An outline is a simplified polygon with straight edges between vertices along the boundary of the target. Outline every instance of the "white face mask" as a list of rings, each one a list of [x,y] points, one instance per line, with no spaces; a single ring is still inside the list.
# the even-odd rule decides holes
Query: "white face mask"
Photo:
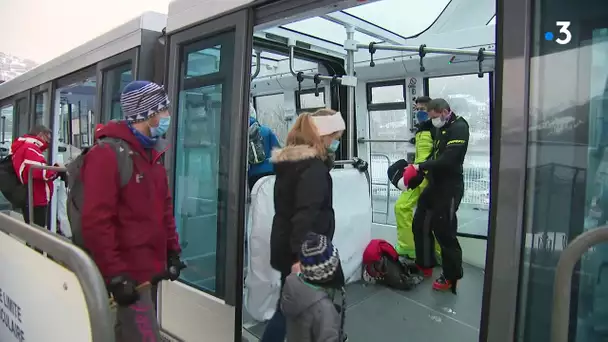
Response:
[[[439,128],[443,127],[445,123],[445,122],[442,117],[435,117],[437,118],[432,118],[432,120],[431,120],[434,127]]]

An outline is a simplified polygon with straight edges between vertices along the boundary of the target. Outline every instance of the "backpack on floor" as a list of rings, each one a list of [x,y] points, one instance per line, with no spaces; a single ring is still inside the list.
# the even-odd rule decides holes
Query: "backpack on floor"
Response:
[[[72,242],[76,245],[85,250],[82,236],[81,217],[81,212],[84,198],[82,181],[80,173],[85,160],[85,156],[94,146],[83,150],[79,156],[67,165],[68,183],[67,208],[67,215],[72,233]],[[120,184],[121,188],[127,185],[131,178],[133,171],[133,162],[131,158],[132,152],[127,142],[123,140],[115,138],[106,138],[108,137],[97,140],[94,145],[101,146],[106,144],[113,148],[116,154],[118,169],[120,177]]]
[[[248,133],[249,137],[248,158],[248,162],[252,165],[259,164],[265,161],[267,158],[264,147],[262,134],[261,133],[261,126],[256,120],[249,128]]]
[[[363,259],[363,278],[367,281],[382,285],[399,290],[410,290],[420,283],[423,279],[414,263],[401,262],[398,255],[393,246],[384,240],[378,239],[374,239],[369,243],[364,252]]]
[[[28,194],[27,190],[27,186],[22,183],[19,178],[14,169],[12,159],[12,155],[8,155],[0,160],[0,190],[8,202],[15,208],[24,208],[27,203],[27,198]]]

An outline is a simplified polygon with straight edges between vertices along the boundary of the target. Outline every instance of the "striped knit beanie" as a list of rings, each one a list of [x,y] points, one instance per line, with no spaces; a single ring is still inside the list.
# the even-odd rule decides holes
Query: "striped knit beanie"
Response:
[[[300,264],[301,276],[305,281],[315,284],[323,284],[332,281],[340,265],[340,261],[338,251],[331,243],[326,236],[313,233],[309,233],[302,245],[299,257]]]
[[[121,95],[121,104],[125,118],[130,123],[135,123],[145,121],[160,112],[167,109],[170,103],[167,95],[163,88],[154,82],[144,81],[133,81],[124,88]]]

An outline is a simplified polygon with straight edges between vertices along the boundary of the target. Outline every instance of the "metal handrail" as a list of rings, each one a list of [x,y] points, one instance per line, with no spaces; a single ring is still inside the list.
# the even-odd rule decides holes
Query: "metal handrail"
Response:
[[[385,220],[385,224],[388,224],[388,219],[390,207],[390,188],[391,184],[387,177],[386,182],[386,204]],[[377,153],[370,153],[370,159],[373,159],[374,156],[379,157],[386,158],[387,162],[388,167],[389,166],[391,165],[391,161],[389,156],[385,154]],[[384,186],[385,184],[385,183],[375,183],[375,184]],[[374,184],[373,179],[372,180],[372,184]]]
[[[92,341],[97,342],[114,342],[115,338],[106,288],[97,267],[90,257],[83,251],[63,238],[46,230],[29,225],[6,214],[0,213],[0,231],[14,236],[43,251],[52,255],[53,259],[61,262],[71,271],[75,274],[81,285],[89,313]]]
[[[553,295],[553,308],[551,326],[551,342],[568,342],[570,312],[570,308],[572,281],[572,277],[575,266],[587,250],[593,246],[603,242],[608,241],[608,226],[604,226],[584,232],[578,236],[562,251],[556,268]]]
[[[60,172],[65,172],[67,171],[65,167],[50,166],[46,165],[41,165],[29,164],[28,179],[27,187],[28,193],[28,199],[27,206],[29,218],[30,223],[33,223],[34,212],[33,195],[33,170],[39,169]]]
[[[410,143],[411,139],[376,139],[361,137],[357,139],[358,144],[359,143],[366,143],[377,142],[396,143]]]

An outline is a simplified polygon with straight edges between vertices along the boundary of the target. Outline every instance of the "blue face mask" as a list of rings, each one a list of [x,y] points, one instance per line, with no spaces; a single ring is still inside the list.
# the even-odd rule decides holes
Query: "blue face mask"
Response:
[[[150,132],[152,137],[160,137],[167,133],[168,130],[170,125],[171,119],[170,115],[166,117],[164,117],[160,118],[159,125],[156,127],[152,127],[150,128]]]
[[[427,112],[423,110],[419,110],[416,114],[417,121],[420,123],[428,120],[428,114]]]
[[[339,140],[333,140],[329,146],[327,148],[329,152],[334,153],[336,152],[339,146],[340,142]]]

